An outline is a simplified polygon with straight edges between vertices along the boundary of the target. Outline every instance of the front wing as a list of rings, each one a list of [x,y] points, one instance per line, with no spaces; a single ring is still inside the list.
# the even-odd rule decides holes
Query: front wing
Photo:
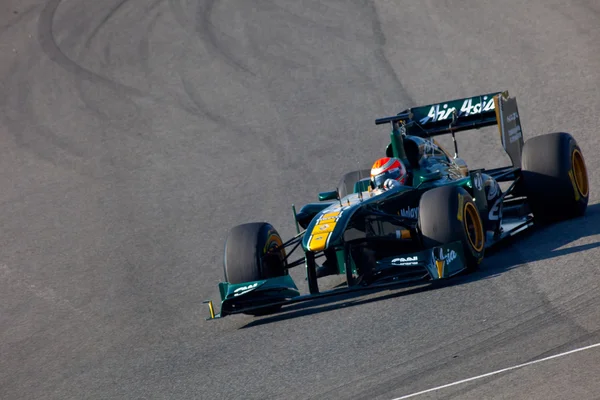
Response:
[[[466,263],[461,242],[454,242],[449,244],[417,252],[382,259],[377,261],[376,272],[367,279],[360,280],[348,279],[345,287],[325,291],[314,294],[301,294],[290,275],[286,275],[279,277],[237,284],[222,282],[219,285],[221,300],[220,312],[216,314],[212,301],[205,301],[208,305],[210,314],[208,320],[215,319],[238,313],[259,314],[261,310],[278,308],[285,305],[362,290],[423,281],[432,281],[449,278],[460,273],[466,269]],[[307,269],[312,267],[307,264]]]

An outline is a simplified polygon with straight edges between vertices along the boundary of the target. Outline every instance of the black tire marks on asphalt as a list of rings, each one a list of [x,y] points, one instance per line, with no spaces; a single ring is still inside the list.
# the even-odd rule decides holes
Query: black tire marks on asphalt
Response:
[[[45,54],[53,61],[67,71],[80,78],[95,83],[107,86],[118,93],[140,96],[142,96],[142,92],[138,89],[113,81],[90,70],[83,67],[72,60],[63,52],[55,40],[53,29],[54,16],[62,0],[50,0],[41,12],[38,24],[38,40]]]

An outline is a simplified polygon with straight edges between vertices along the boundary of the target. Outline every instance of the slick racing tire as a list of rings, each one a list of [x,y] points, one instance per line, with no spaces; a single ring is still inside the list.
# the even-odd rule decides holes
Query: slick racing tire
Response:
[[[485,234],[483,222],[471,196],[465,189],[455,186],[445,186],[429,190],[422,195],[419,205],[419,216],[418,225],[425,248],[430,248],[458,241],[462,242],[467,271],[476,270],[483,259],[485,250]]]
[[[285,249],[274,252],[268,252],[282,244],[281,238],[276,230],[270,224],[262,222],[241,224],[231,229],[225,243],[224,260],[224,275],[225,281],[234,284],[254,281],[281,276],[289,274],[285,267]],[[275,306],[251,312],[252,315],[264,315],[279,310],[282,306]]]
[[[580,216],[586,212],[589,196],[589,185],[587,171],[582,152],[576,141],[569,133],[557,132],[529,138],[524,145],[522,155],[522,169],[523,189],[528,199],[532,211],[537,222],[549,223]]]
[[[341,179],[338,185],[338,188],[340,199],[349,194],[354,193],[354,187],[357,182],[362,179],[370,177],[370,169],[364,169],[346,173]]]

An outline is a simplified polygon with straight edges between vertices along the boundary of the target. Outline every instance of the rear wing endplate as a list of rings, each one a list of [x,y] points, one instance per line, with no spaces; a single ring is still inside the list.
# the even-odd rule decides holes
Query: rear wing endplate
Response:
[[[508,155],[514,167],[521,168],[521,158],[524,142],[518,109],[516,98],[508,96],[508,92],[504,92],[494,97],[496,117],[503,148]]]

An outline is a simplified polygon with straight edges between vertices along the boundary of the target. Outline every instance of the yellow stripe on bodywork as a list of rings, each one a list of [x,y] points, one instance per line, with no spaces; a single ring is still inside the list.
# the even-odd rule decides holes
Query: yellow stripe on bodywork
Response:
[[[315,234],[328,233],[332,232],[335,227],[336,223],[335,221],[330,221],[332,222],[321,222],[315,226],[312,232]]]
[[[339,211],[336,211],[334,212],[327,213],[322,215],[319,220],[320,222],[318,223],[325,222],[336,221],[340,213]]]
[[[443,277],[444,268],[445,264],[445,260],[435,260],[436,268],[437,266],[438,275],[440,279]]]
[[[311,232],[311,236],[308,243],[308,250],[313,251],[319,251],[324,250],[327,244],[328,239],[335,227],[341,211],[336,211],[334,212],[326,213],[321,216]]]
[[[330,233],[324,233],[322,234],[316,234],[312,235],[309,241],[308,245],[308,249],[311,251],[319,251],[324,250],[327,243],[327,241],[330,235]]]

